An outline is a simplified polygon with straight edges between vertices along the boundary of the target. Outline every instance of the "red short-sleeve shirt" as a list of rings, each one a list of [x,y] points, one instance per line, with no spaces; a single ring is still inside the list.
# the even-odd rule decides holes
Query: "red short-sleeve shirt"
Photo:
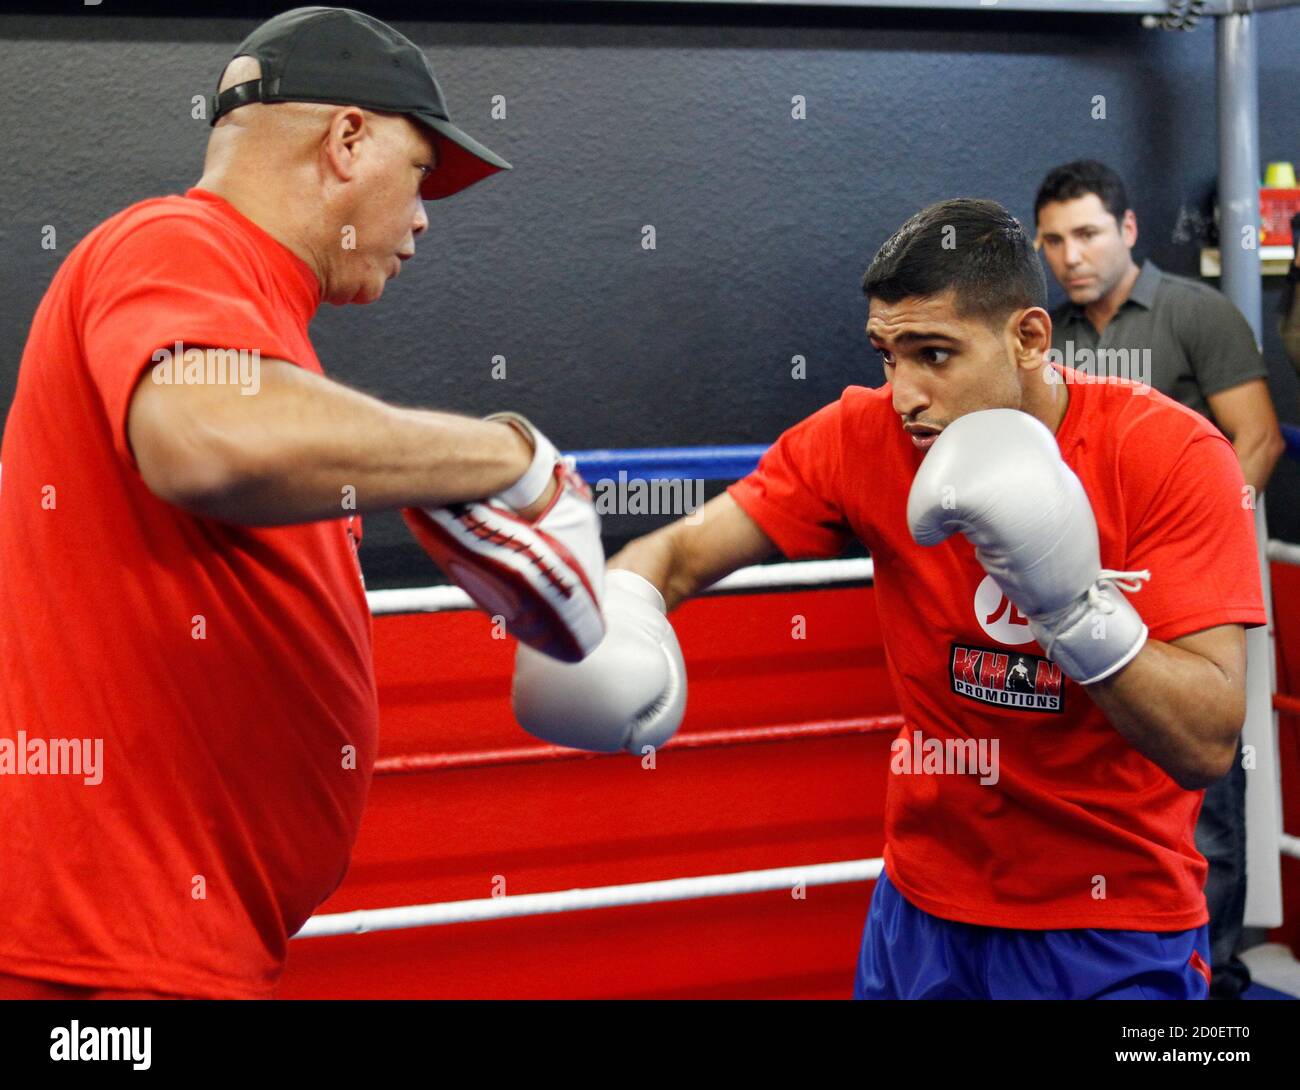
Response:
[[[789,558],[835,556],[853,536],[868,546],[875,563],[875,591],[889,669],[906,723],[895,745],[887,792],[885,863],[891,878],[910,902],[935,916],[974,924],[1034,929],[1087,928],[1182,930],[1205,923],[1205,863],[1192,838],[1203,792],[1185,791],[1116,732],[1086,693],[1048,660],[959,533],[934,548],[913,543],[906,522],[906,500],[922,456],[901,428],[888,387],[855,388],[783,434],[752,473],[728,491]],[[1097,519],[1103,568],[1152,571],[1141,591],[1128,595],[1157,641],[1169,641],[1216,625],[1265,623],[1253,517],[1230,443],[1204,418],[1155,391],[1126,384],[1092,384],[1066,369],[1070,401],[1056,438],[1064,460],[1081,479]],[[975,755],[982,741],[984,757],[996,757],[997,779],[928,758],[939,753]]]
[[[356,554],[359,518],[273,528],[237,526],[197,517],[157,499],[144,484],[131,455],[124,424],[132,390],[159,350],[189,345],[254,350],[320,373],[307,330],[321,296],[309,266],[214,194],[194,188],[184,195],[144,201],[102,223],[68,255],[37,310],[25,350],[0,455],[0,818],[6,844],[0,878],[0,972],[73,984],[219,997],[265,997],[281,974],[288,938],[343,879],[369,785],[378,735],[370,620]]]

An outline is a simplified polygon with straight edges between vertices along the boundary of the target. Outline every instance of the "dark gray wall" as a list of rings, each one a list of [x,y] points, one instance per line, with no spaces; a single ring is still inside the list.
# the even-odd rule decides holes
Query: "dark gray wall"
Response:
[[[1143,29],[1136,18],[665,7],[565,5],[441,7],[437,21],[391,5],[370,7],[423,45],[438,71],[455,120],[513,162],[516,170],[430,208],[431,227],[417,257],[374,307],[321,310],[312,330],[328,373],[391,399],[475,413],[511,406],[530,415],[567,448],[765,442],[851,384],[884,381],[866,348],[860,277],[878,245],[911,213],[931,201],[958,195],[994,197],[1028,220],[1036,185],[1047,167],[1082,154],[1104,159],[1124,174],[1140,217],[1139,252],[1171,271],[1196,276],[1199,239],[1178,233],[1180,215],[1206,212],[1216,170],[1213,21],[1188,34]],[[182,190],[198,178],[208,127],[191,116],[191,96],[208,93],[236,44],[268,11],[245,6],[231,18],[126,17],[121,4],[61,16],[0,15],[0,69],[7,73],[0,123],[8,142],[0,227],[5,276],[0,331],[0,404],[7,412],[29,320],[62,257],[98,222],[142,197]],[[1300,11],[1260,15],[1262,155],[1300,161],[1300,112],[1293,72]],[[394,516],[368,519],[364,555],[372,587],[429,582],[429,569]],[[1278,283],[1266,282],[1266,350],[1281,418],[1297,421],[1297,379],[1281,352],[1274,321]],[[1269,492],[1273,535],[1300,540],[1297,466],[1284,465]],[[607,519],[607,545],[617,544],[644,524],[628,516]],[[808,120],[791,120],[791,96],[807,96]],[[40,228],[57,227],[58,251],[40,249]],[[640,249],[642,225],[656,226],[658,250]],[[491,358],[506,356],[508,380],[490,379]],[[807,357],[807,380],[789,378],[794,354]],[[493,95],[505,95],[508,118],[489,119]],[[1106,96],[1107,120],[1090,118],[1093,95]]]

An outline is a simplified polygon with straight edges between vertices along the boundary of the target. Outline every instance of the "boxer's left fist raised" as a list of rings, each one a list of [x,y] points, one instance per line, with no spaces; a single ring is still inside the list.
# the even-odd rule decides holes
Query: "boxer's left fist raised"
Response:
[[[959,531],[974,545],[977,558],[1012,603],[1029,619],[1031,631],[1045,653],[1079,684],[1096,683],[1121,669],[1141,651],[1149,631],[1120,588],[1137,591],[1150,572],[1116,572],[1101,567],[1097,526],[1089,500],[1079,479],[1063,460],[1051,430],[1029,414],[1014,409],[993,409],[966,414],[947,426],[927,452],[910,491],[906,515],[911,535],[921,545],[935,545]]]

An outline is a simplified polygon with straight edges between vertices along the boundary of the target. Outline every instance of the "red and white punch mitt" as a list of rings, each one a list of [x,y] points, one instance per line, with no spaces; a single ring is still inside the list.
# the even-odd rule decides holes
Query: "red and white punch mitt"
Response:
[[[528,470],[513,486],[487,500],[453,504],[442,508],[404,509],[403,515],[412,532],[439,567],[489,615],[503,617],[508,632],[529,647],[564,662],[579,662],[601,642],[606,629],[601,607],[605,561],[600,535],[600,520],[587,485],[550,442],[522,416],[502,412],[486,419],[507,422],[522,431],[534,445],[534,457]],[[536,503],[556,477],[560,484],[545,511],[531,522],[516,513]]]

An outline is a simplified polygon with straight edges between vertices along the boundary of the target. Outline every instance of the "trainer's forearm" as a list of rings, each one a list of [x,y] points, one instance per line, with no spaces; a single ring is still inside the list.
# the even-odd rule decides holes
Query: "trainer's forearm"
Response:
[[[307,414],[296,428],[282,433],[263,470],[245,477],[220,500],[229,517],[246,524],[282,524],[403,507],[430,507],[489,496],[509,486],[526,471],[531,454],[527,442],[511,427],[443,413],[398,408],[381,403],[358,409],[332,431]]]
[[[1148,640],[1139,654],[1119,673],[1084,688],[1120,734],[1189,791],[1202,788],[1222,777],[1230,765],[1244,717],[1244,694],[1241,679],[1231,679],[1212,660],[1160,641]]]
[[[159,494],[199,514],[244,525],[283,525],[406,506],[434,506],[487,496],[506,488],[526,471],[531,455],[528,441],[513,427],[445,413],[396,407],[289,364],[273,361],[263,365],[259,393],[245,397],[235,390],[200,395],[140,390],[154,401],[140,411],[145,418],[177,410],[181,415],[131,437],[147,483],[154,487],[139,448],[155,436],[152,472],[163,484]],[[177,482],[170,496],[166,484]]]

